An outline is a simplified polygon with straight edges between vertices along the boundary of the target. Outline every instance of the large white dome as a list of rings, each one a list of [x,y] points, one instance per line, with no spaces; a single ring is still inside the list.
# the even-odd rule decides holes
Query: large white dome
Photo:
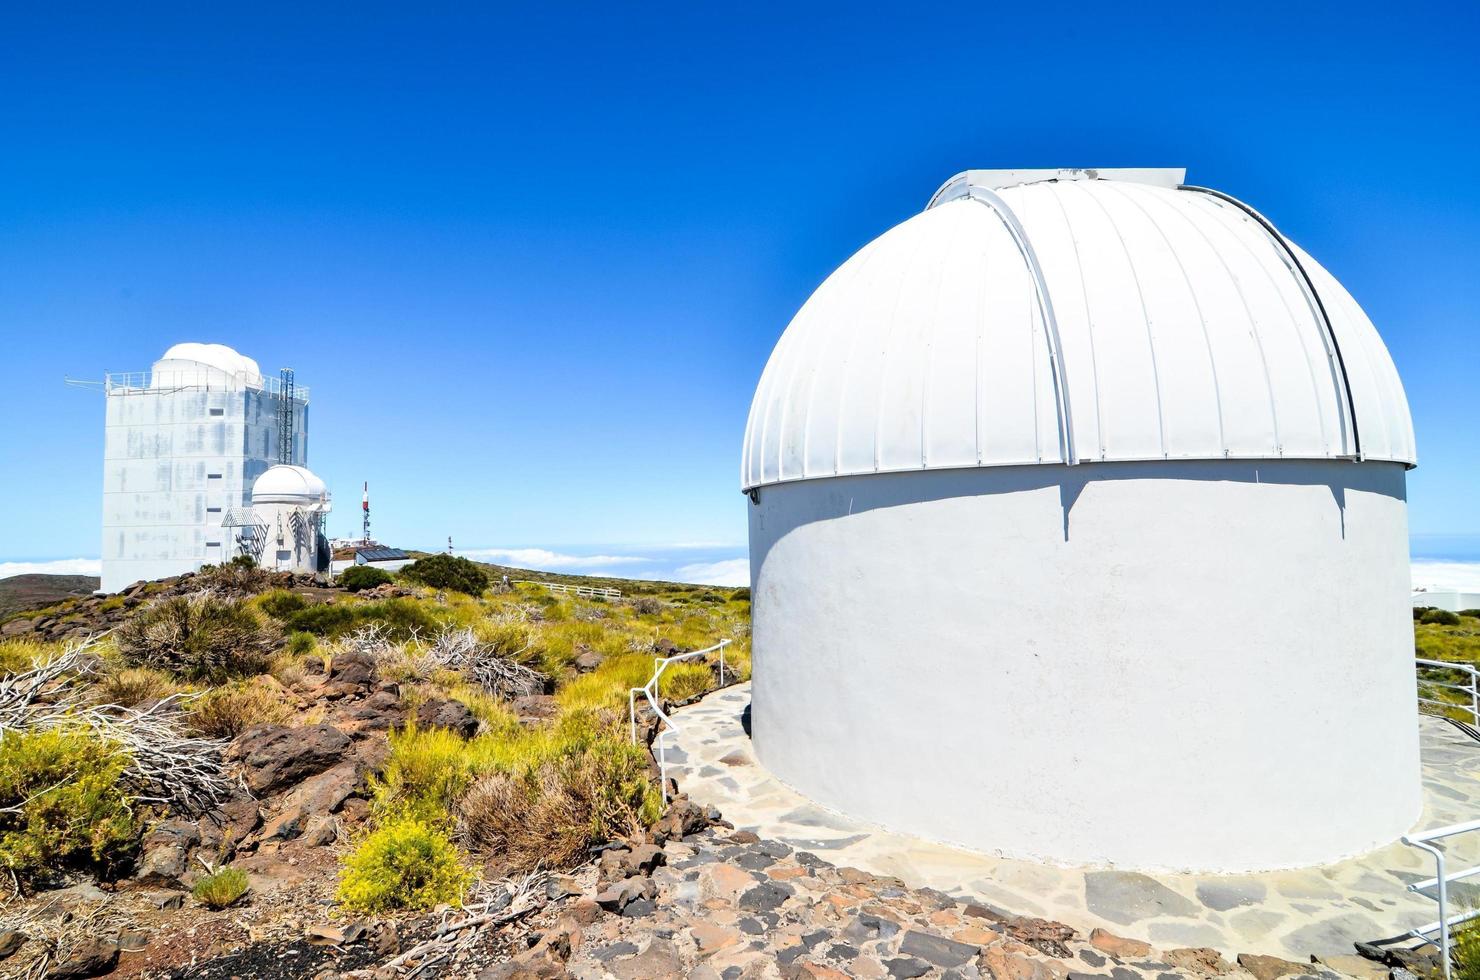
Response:
[[[1219,193],[1180,185],[1180,171],[967,172],[946,183],[925,210],[866,245],[820,286],[785,330],[765,369],[750,412],[742,460],[742,488],[813,478],[926,469],[1048,463],[1180,459],[1369,459],[1416,463],[1411,420],[1399,377],[1378,333],[1352,297],[1329,273],[1248,207]]]
[[[219,384],[230,386],[262,387],[263,379],[257,362],[226,345],[191,342],[173,344],[153,366],[151,383],[153,387],[177,387],[191,385]]]
[[[254,481],[251,492],[251,501],[253,505],[269,503],[283,503],[303,505],[320,505],[327,511],[330,498],[325,483],[307,468],[293,465],[279,464],[271,467]]]

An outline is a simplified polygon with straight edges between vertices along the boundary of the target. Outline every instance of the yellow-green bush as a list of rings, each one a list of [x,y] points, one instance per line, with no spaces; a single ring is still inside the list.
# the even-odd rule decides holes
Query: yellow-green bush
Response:
[[[83,729],[7,733],[0,741],[0,865],[21,874],[56,864],[90,860],[107,866],[122,856],[135,837],[135,823],[121,779],[128,760],[123,752]]]
[[[442,903],[459,903],[474,878],[456,848],[443,830],[411,817],[398,817],[386,821],[362,840],[341,868],[338,895],[339,901],[353,911],[375,912],[391,909],[426,909]]]
[[[713,684],[713,677],[708,664],[697,660],[691,661],[683,661],[672,664],[664,671],[659,683],[659,693],[665,699],[673,701],[686,701],[707,691]]]
[[[26,671],[60,653],[61,645],[28,640],[9,639],[0,641],[0,675],[7,675]]]
[[[128,707],[136,707],[157,702],[188,689],[179,684],[167,673],[149,668],[122,668],[102,676],[98,682],[97,698],[100,702]]]
[[[192,703],[186,717],[186,727],[195,734],[211,738],[232,739],[250,727],[261,724],[276,724],[284,721],[293,713],[280,690],[274,690],[271,682],[254,681],[234,684],[212,689]]]
[[[212,909],[222,909],[234,903],[244,896],[249,889],[249,878],[245,872],[231,867],[224,867],[198,880],[191,891],[194,897]]]

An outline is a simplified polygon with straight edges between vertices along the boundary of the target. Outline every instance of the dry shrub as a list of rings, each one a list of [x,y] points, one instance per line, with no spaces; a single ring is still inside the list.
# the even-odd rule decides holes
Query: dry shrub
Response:
[[[157,703],[172,695],[182,693],[185,689],[178,685],[169,674],[149,668],[124,668],[100,677],[97,684],[97,698],[102,703],[132,708]]]
[[[660,600],[650,597],[641,597],[636,599],[631,603],[636,614],[649,616],[661,614],[664,608],[664,604]]]
[[[571,867],[585,860],[593,846],[618,837],[638,835],[657,815],[657,793],[647,778],[645,761],[622,742],[596,742],[584,751],[552,759],[526,775],[493,772],[475,779],[459,803],[460,832],[468,845],[486,850],[513,871],[527,871],[539,867]]]
[[[250,558],[241,557],[220,565],[205,565],[199,570],[194,583],[202,589],[244,596],[252,595],[269,590],[274,584],[274,574],[259,566]]]
[[[293,711],[285,691],[274,689],[276,682],[264,683],[260,679],[251,683],[230,685],[212,690],[194,702],[185,719],[185,726],[191,733],[206,737],[230,740],[254,725],[281,723],[289,718]]]
[[[279,630],[265,622],[244,602],[205,592],[159,600],[132,617],[117,633],[117,646],[127,664],[172,672],[190,678],[216,682],[265,672],[270,654],[280,642]]]

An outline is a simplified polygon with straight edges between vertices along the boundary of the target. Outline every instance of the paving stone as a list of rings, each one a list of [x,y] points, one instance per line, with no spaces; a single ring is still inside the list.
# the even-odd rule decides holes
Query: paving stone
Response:
[[[931,971],[931,964],[923,960],[910,957],[901,957],[884,961],[889,976],[897,978],[915,978],[924,976]]]
[[[962,965],[975,958],[980,950],[978,946],[959,942],[930,933],[916,930],[905,931],[899,947],[899,952],[905,955],[919,957],[939,967],[953,967]]]
[[[1224,880],[1199,882],[1196,888],[1196,894],[1199,901],[1209,908],[1218,911],[1228,911],[1235,908],[1254,905],[1265,900],[1267,888],[1261,881],[1247,880]]]
[[[1117,871],[1093,871],[1085,873],[1085,897],[1087,909],[1110,921],[1122,924],[1130,924],[1157,916],[1195,916],[1198,910],[1196,905],[1149,876],[1135,872]]]
[[[759,885],[744,893],[739,900],[738,906],[745,911],[769,911],[779,907],[795,893],[786,886],[771,881]]]
[[[638,947],[629,941],[621,941],[594,951],[592,955],[601,962],[606,962],[616,957],[634,954],[638,951]]]

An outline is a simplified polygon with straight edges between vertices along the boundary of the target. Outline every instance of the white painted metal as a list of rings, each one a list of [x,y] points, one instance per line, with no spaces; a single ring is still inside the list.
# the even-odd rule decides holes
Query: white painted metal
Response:
[[[1456,709],[1468,715],[1468,724],[1480,729],[1480,671],[1473,665],[1469,664],[1430,660],[1420,658],[1416,660],[1419,704],[1441,709]],[[1435,688],[1453,691],[1464,696],[1466,702],[1456,703],[1428,696],[1439,693]],[[1443,711],[1429,712],[1443,716]]]
[[[822,804],[894,830],[988,852],[1057,862],[1147,869],[1237,872],[1326,863],[1396,840],[1420,815],[1420,798],[1403,464],[1289,460],[1190,460],[929,470],[783,483],[765,487],[749,510],[753,614],[753,738],[759,761],[789,785]]]
[[[1480,831],[1480,820],[1441,827],[1401,837],[1403,843],[1426,852],[1434,859],[1436,874],[1429,879],[1412,883],[1407,887],[1410,892],[1428,895],[1436,900],[1439,911],[1439,919],[1413,929],[1410,935],[1425,942],[1437,943],[1445,978],[1451,977],[1451,932],[1454,927],[1480,916],[1480,909],[1473,908],[1453,915],[1449,913],[1449,885],[1480,873],[1480,866],[1452,872],[1447,871],[1445,850],[1435,842],[1459,835]]]
[[[1443,590],[1443,589],[1430,590],[1426,589],[1412,593],[1412,605],[1417,608],[1421,607],[1434,608],[1452,612],[1480,609],[1480,591]]]
[[[1169,188],[1177,188],[1185,182],[1186,168],[1061,168],[1057,169],[1010,169],[994,170],[976,169],[965,171],[953,177],[940,187],[929,201],[927,207],[970,196],[973,188],[999,189],[1030,183],[1052,180],[1113,180],[1147,184]]]
[[[941,468],[1164,459],[1355,459],[1416,463],[1411,420],[1395,367],[1375,329],[1349,294],[1321,266],[1240,205],[1203,191],[1170,186],[1181,173],[1141,171],[1115,179],[1090,178],[1092,171],[1060,172],[990,172],[975,183],[970,171],[943,186],[932,206],[866,245],[818,288],[781,337],[760,382],[747,425],[741,477],[743,489],[812,478]]]
[[[707,658],[708,654],[718,651],[721,685],[725,684],[727,673],[724,657],[724,648],[732,641],[725,639],[710,647],[665,658],[655,658],[653,674],[644,686],[631,688],[629,692],[629,715],[630,737],[633,742],[637,742],[636,699],[639,693],[646,699],[651,709],[658,718],[662,728],[653,741],[653,751],[660,770],[660,786],[664,802],[668,802],[666,758],[666,737],[680,730],[672,718],[663,711],[658,686],[661,676],[671,664],[679,661],[698,658]]]
[[[250,494],[252,510],[265,530],[265,546],[258,550],[257,559],[259,564],[272,570],[311,574],[320,571],[320,555],[327,552],[327,543],[322,534],[323,517],[332,510],[331,497],[322,480],[303,466],[279,464],[271,467],[254,481]]]
[[[147,372],[107,375],[104,384],[106,418],[101,589],[114,592],[136,581],[164,577],[233,558],[234,529],[221,527],[229,510],[247,506],[251,482],[277,460],[277,380],[261,378],[253,361],[218,345],[176,345]],[[299,464],[306,460],[307,390],[299,387],[294,403],[296,437],[291,456]],[[206,361],[190,361],[190,353],[198,353]]]
[[[252,506],[270,503],[288,503],[306,505],[329,502],[330,496],[324,482],[304,466],[279,464],[271,467],[254,481],[251,491]]]

